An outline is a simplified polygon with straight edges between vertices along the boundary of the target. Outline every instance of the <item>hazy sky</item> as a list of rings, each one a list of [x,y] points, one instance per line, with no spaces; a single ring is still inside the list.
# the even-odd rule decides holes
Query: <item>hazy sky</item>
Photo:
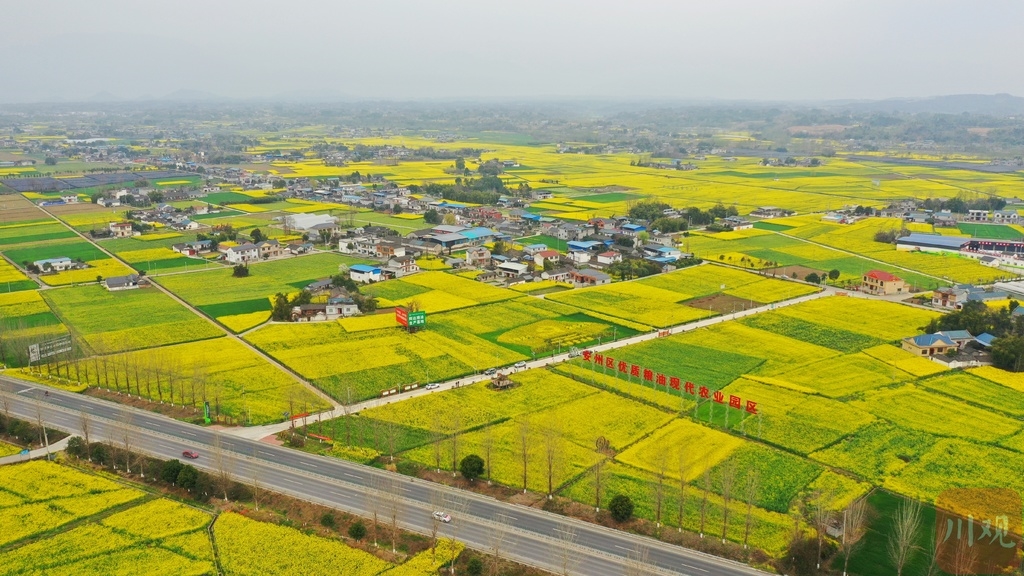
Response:
[[[430,98],[503,99],[563,97],[686,99],[708,98],[798,100],[893,97],[1006,92],[1024,96],[1024,1],[868,0],[734,0],[518,0],[514,1],[346,0],[38,0],[3,3],[0,38],[0,102],[81,99],[104,91],[119,97],[162,96],[183,89],[241,98],[299,94],[404,100]]]

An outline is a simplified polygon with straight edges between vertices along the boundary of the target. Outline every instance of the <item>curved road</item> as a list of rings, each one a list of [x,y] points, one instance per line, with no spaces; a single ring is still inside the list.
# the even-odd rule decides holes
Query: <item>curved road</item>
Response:
[[[34,422],[40,415],[48,426],[81,435],[82,414],[89,414],[91,439],[120,443],[127,431],[133,450],[163,459],[180,458],[184,449],[196,449],[201,457],[189,462],[212,473],[224,467],[236,479],[294,497],[370,518],[375,508],[385,524],[395,508],[401,528],[429,535],[432,527],[431,511],[441,507],[453,515],[452,524],[441,524],[441,535],[455,538],[480,551],[491,551],[497,541],[503,557],[553,572],[602,576],[620,576],[626,572],[629,555],[646,549],[650,574],[683,574],[689,576],[753,576],[766,574],[745,565],[647,538],[411,478],[338,459],[319,456],[228,435],[147,412],[85,396],[53,390],[46,396],[45,387],[0,375],[0,392],[13,415]]]

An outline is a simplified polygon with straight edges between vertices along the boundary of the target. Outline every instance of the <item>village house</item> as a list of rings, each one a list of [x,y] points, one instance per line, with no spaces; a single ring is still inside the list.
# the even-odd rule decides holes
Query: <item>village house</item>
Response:
[[[291,318],[293,322],[312,322],[336,320],[344,316],[341,306],[334,304],[306,304],[292,307]]]
[[[971,222],[990,222],[991,220],[988,210],[980,209],[969,209],[966,221]]]
[[[382,272],[379,267],[359,264],[356,264],[349,267],[350,278],[355,282],[364,283],[378,282],[383,279]]]
[[[61,196],[61,200],[66,204],[76,204],[79,200],[77,194],[69,194]]]
[[[904,293],[908,291],[907,283],[902,279],[890,273],[878,270],[871,270],[863,275],[862,279],[861,290],[867,293],[877,295],[888,295]]]
[[[993,221],[998,224],[1005,224],[1009,225],[1018,223],[1019,216],[1016,210],[996,210],[993,214]]]
[[[620,228],[622,234],[629,236],[635,236],[641,232],[645,232],[647,230],[645,226],[638,224],[626,223],[628,224],[623,224]]]
[[[230,263],[235,264],[240,264],[255,261],[259,259],[259,249],[254,245],[250,243],[247,243],[236,246],[229,247],[225,252],[225,260]]]
[[[622,261],[622,257],[621,253],[613,251],[607,251],[598,254],[596,258],[596,263],[603,265],[610,265]]]
[[[466,262],[467,266],[485,266],[490,263],[491,257],[491,253],[486,247],[473,247],[466,250]]]
[[[396,257],[403,257],[406,253],[405,247],[400,242],[396,241],[382,240],[375,245],[376,256],[385,259]]]
[[[104,285],[108,291],[117,291],[135,289],[148,285],[148,281],[141,279],[136,273],[131,275],[110,277],[104,280]]]
[[[43,272],[58,272],[68,270],[76,267],[76,262],[68,257],[59,257],[55,258],[45,259],[34,261],[33,265]]]
[[[125,238],[133,236],[133,231],[131,223],[127,222],[111,222],[109,225],[109,229],[113,237],[118,238]]]
[[[559,282],[570,282],[573,269],[566,267],[557,268],[547,271],[542,271],[539,275],[542,280],[547,280]]]
[[[391,257],[387,262],[387,270],[393,273],[394,277],[398,278],[419,272],[421,270],[413,257],[404,255]]]
[[[553,262],[557,263],[560,257],[560,253],[554,250],[549,249],[534,253],[533,257],[535,265],[543,268],[545,260],[549,260]]]
[[[287,245],[287,250],[294,255],[310,253],[313,249],[313,243],[292,243]]]
[[[529,272],[529,265],[521,262],[504,262],[496,265],[496,272],[504,277],[511,278],[522,276]]]
[[[950,350],[954,350],[959,348],[958,344],[947,336],[941,333],[934,334],[926,334],[902,339],[902,348],[907,351],[919,356],[934,356],[940,354],[945,354]]]
[[[577,287],[597,286],[611,283],[611,278],[608,274],[592,269],[584,269],[582,270],[575,270],[570,273],[570,277],[573,284]]]
[[[256,244],[255,245],[259,252],[259,257],[262,259],[267,259],[282,256],[284,252],[278,240],[271,239],[262,241]]]

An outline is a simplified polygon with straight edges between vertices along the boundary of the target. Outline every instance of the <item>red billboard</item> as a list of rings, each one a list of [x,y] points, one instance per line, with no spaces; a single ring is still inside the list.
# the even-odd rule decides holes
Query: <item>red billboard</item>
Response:
[[[395,313],[396,321],[400,324],[404,326],[408,327],[408,312],[406,308],[400,307],[395,307]]]

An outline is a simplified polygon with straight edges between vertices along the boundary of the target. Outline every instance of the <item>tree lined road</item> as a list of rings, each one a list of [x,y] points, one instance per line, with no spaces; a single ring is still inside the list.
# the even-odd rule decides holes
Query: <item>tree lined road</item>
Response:
[[[133,451],[164,459],[181,458],[182,450],[198,450],[200,458],[188,462],[213,473],[225,468],[234,479],[280,493],[368,518],[376,508],[383,524],[388,523],[392,510],[396,509],[399,527],[428,535],[432,527],[431,512],[439,507],[453,515],[452,524],[441,524],[440,535],[455,538],[480,551],[492,551],[496,541],[503,557],[561,574],[568,565],[570,573],[597,576],[620,576],[625,573],[629,555],[646,548],[650,574],[749,576],[766,574],[741,564],[650,539],[470,493],[341,460],[278,447],[173,420],[160,415],[80,395],[53,390],[46,396],[45,387],[0,375],[0,391],[14,416],[33,422],[40,417],[48,426],[81,435],[82,413],[89,414],[91,440],[121,444],[127,430]]]

